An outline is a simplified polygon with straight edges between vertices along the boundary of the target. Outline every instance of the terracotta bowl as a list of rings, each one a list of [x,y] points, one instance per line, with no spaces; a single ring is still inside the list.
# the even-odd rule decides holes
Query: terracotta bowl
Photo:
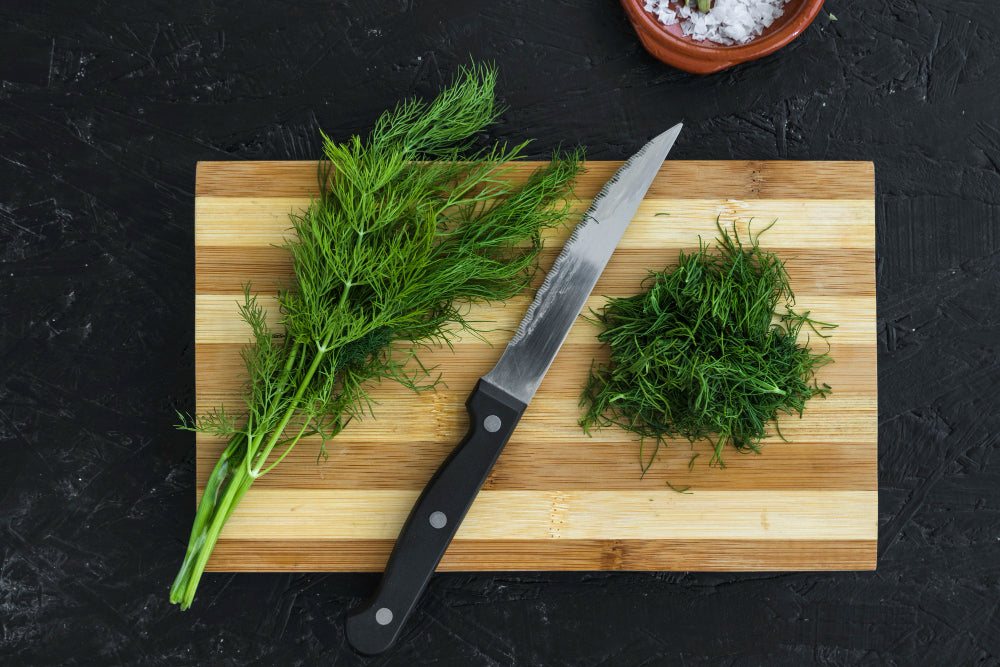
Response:
[[[645,0],[620,0],[644,47],[656,58],[670,65],[692,73],[706,74],[716,72],[740,63],[756,59],[775,52],[796,38],[813,20],[823,5],[824,0],[790,0],[785,6],[785,13],[760,35],[744,45],[726,46],[707,41],[697,41],[683,35],[680,23],[670,26],[660,23],[654,15],[644,9]]]

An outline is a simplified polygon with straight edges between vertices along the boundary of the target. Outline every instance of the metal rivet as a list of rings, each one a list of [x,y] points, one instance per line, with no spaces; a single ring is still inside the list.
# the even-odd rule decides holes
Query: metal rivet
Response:
[[[485,418],[483,424],[485,429],[489,432],[493,433],[499,430],[502,424],[501,419],[496,415],[490,415]]]
[[[429,515],[429,522],[432,527],[436,529],[440,529],[444,527],[447,523],[447,517],[445,513],[440,511],[435,511]]]
[[[390,609],[386,607],[382,607],[376,611],[375,615],[375,619],[378,624],[383,626],[387,625],[392,622],[393,617],[393,613]]]

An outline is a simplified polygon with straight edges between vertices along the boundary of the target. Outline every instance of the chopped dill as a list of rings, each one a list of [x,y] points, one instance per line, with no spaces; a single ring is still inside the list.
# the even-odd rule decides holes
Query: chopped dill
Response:
[[[679,494],[691,494],[694,493],[690,491],[691,485],[680,488],[676,487],[671,483],[667,479],[666,483],[672,490]]]
[[[661,445],[678,436],[692,441],[709,440],[713,450],[709,464],[723,466],[723,449],[727,444],[742,452],[758,452],[769,422],[777,423],[778,413],[801,415],[808,399],[830,393],[830,386],[815,381],[815,370],[832,361],[828,352],[815,354],[797,340],[804,326],[826,338],[820,330],[834,327],[793,311],[794,297],[784,263],[774,254],[759,248],[759,232],[745,246],[735,231],[731,235],[716,221],[720,234],[714,254],[704,242],[694,254],[681,252],[676,265],[647,276],[641,293],[625,298],[611,298],[594,316],[601,329],[597,339],[609,347],[610,363],[593,363],[580,403],[586,410],[579,423],[585,431],[615,425],[640,436],[639,460],[644,475]],[[647,440],[655,445],[647,455]],[[692,469],[698,453],[687,464]]]

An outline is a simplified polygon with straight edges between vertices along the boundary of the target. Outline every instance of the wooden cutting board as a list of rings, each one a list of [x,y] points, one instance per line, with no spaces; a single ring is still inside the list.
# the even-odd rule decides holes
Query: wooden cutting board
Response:
[[[835,363],[821,370],[820,380],[834,387],[830,397],[809,402],[804,418],[785,417],[780,425],[788,442],[771,438],[760,455],[725,454],[726,468],[708,467],[708,444],[693,447],[700,454],[689,471],[692,448],[685,440],[662,449],[646,476],[641,478],[637,442],[620,430],[603,430],[588,439],[578,427],[578,398],[593,358],[603,356],[593,324],[579,319],[441,563],[440,570],[764,570],[873,569],[877,558],[877,424],[874,172],[872,163],[836,162],[666,162],[587,304],[596,309],[607,297],[634,294],[647,271],[674,263],[678,253],[716,237],[716,218],[742,231],[778,221],[762,238],[762,245],[786,259],[799,307],[821,321],[840,323],[829,343]],[[381,571],[401,525],[424,484],[467,429],[464,401],[477,379],[494,365],[532,298],[527,293],[507,303],[475,308],[471,317],[496,325],[488,344],[468,336],[449,350],[430,350],[420,355],[424,365],[437,365],[447,386],[418,396],[392,384],[374,388],[376,418],[353,423],[330,444],[328,461],[317,461],[317,442],[301,442],[280,466],[256,482],[229,521],[207,568],[214,571]],[[248,334],[235,309],[246,280],[272,304],[277,284],[291,273],[285,252],[275,248],[289,228],[288,213],[306,206],[316,187],[316,164],[301,162],[211,162],[198,164],[196,194],[196,374],[198,411],[239,403],[240,349]],[[590,162],[576,189],[581,213],[621,162]],[[197,442],[198,495],[224,443],[199,435]],[[548,269],[569,233],[567,229],[550,237],[541,265]],[[692,494],[675,493],[667,484],[691,487]],[[524,162],[518,169],[521,176],[538,165]]]

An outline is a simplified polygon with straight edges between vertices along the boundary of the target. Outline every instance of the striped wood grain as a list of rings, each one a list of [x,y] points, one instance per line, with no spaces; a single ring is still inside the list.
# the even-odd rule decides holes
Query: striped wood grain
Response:
[[[877,528],[877,402],[874,261],[874,172],[870,162],[667,162],[663,168],[587,304],[598,308],[606,296],[634,294],[647,271],[671,264],[679,252],[715,238],[715,219],[744,233],[778,220],[761,243],[786,259],[799,305],[818,319],[840,323],[829,343],[834,362],[820,376],[835,389],[827,399],[812,401],[803,417],[785,417],[781,428],[788,442],[772,438],[760,456],[727,452],[725,469],[707,467],[708,446],[677,443],[660,450],[650,472],[640,478],[637,443],[619,430],[598,431],[588,439],[577,426],[579,393],[592,359],[603,357],[592,323],[579,319],[440,566],[450,570],[610,569],[625,570],[775,570],[875,568]],[[465,431],[464,400],[477,378],[492,367],[531,299],[526,294],[507,303],[473,307],[471,316],[492,326],[486,342],[465,336],[450,350],[426,350],[421,361],[436,366],[447,386],[419,397],[395,385],[375,387],[375,417],[355,422],[330,445],[329,460],[317,462],[317,441],[303,441],[276,470],[257,481],[229,522],[208,566],[214,571],[381,570],[400,525],[422,486]],[[245,281],[251,282],[267,304],[290,271],[285,252],[274,247],[288,231],[288,212],[303,208],[316,190],[316,164],[303,162],[199,163],[196,188],[196,374],[198,410],[239,402],[240,348],[247,334],[234,309]],[[620,163],[591,162],[577,186],[575,207],[581,212]],[[197,445],[199,494],[223,443],[199,435]],[[553,233],[541,262],[548,268],[570,230]],[[539,163],[520,163],[509,176],[520,180]],[[680,496],[667,483],[692,487],[693,493]]]

